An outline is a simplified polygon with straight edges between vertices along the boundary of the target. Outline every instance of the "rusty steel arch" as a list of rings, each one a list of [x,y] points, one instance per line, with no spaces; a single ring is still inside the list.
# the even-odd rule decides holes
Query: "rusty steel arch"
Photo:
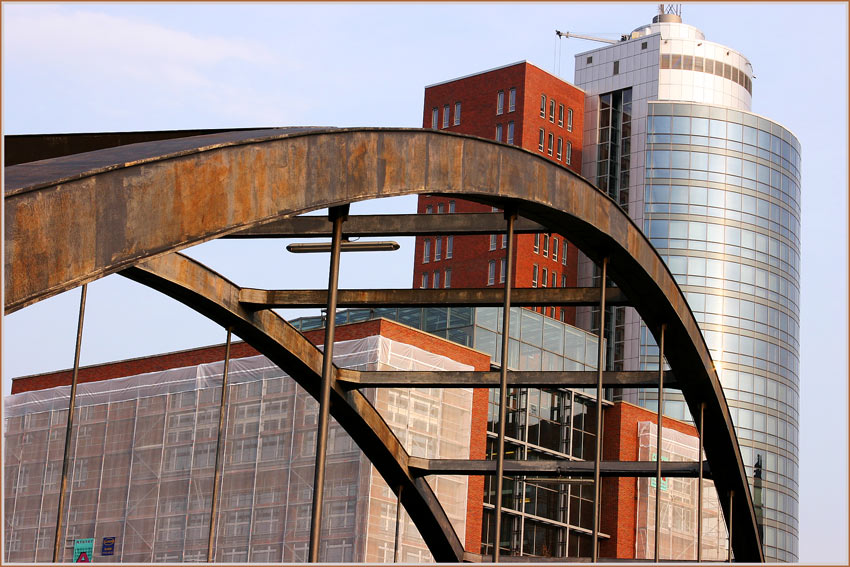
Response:
[[[313,210],[370,199],[413,194],[446,194],[512,208],[523,216],[567,237],[595,262],[608,257],[610,275],[655,335],[664,324],[667,329],[667,358],[693,415],[705,403],[706,453],[718,494],[738,496],[730,518],[728,499],[720,498],[728,524],[734,523],[733,550],[738,561],[763,561],[756,518],[729,411],[709,352],[687,302],[661,258],[637,226],[610,198],[570,171],[525,150],[467,136],[414,129],[275,129],[232,132],[130,145],[5,167],[5,309],[7,314],[38,301],[109,274],[132,268],[140,280],[158,278],[150,266],[176,266],[178,261],[165,255],[189,246]],[[214,312],[226,285],[190,292],[171,286],[174,297],[192,295]],[[429,499],[420,485],[419,498]]]

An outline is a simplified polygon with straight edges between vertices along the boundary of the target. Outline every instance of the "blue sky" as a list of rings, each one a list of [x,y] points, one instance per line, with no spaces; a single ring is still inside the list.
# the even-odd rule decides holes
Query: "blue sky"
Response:
[[[574,55],[599,45],[579,39],[555,40],[554,29],[614,38],[652,20],[657,4],[475,3],[333,4],[3,3],[2,120],[4,134],[304,125],[421,127],[424,85],[525,59],[571,82]],[[683,4],[683,20],[701,29],[708,39],[741,51],[754,66],[753,111],[782,123],[797,135],[803,147],[801,380],[800,559],[803,563],[847,563],[847,69],[847,3]],[[90,285],[81,362],[87,364],[223,342],[224,331],[183,307],[116,275]],[[9,377],[71,366],[79,293],[76,289],[4,318],[3,349],[4,392],[8,392]],[[244,285],[263,287],[324,287],[327,257],[293,258],[280,242],[244,243],[231,241],[205,244],[189,252]],[[412,248],[410,239],[404,239],[389,268],[366,255],[343,260],[341,282],[343,287],[407,287],[411,284]],[[384,211],[413,211],[413,199],[377,204]]]

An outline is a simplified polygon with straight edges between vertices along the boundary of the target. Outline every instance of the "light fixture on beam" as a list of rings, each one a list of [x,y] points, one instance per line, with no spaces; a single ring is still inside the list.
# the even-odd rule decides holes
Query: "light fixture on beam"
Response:
[[[361,252],[384,251],[394,251],[399,249],[400,245],[394,241],[353,241],[343,240],[340,244],[340,252]],[[331,242],[324,242],[322,243],[294,243],[287,245],[286,249],[292,253],[331,253]]]

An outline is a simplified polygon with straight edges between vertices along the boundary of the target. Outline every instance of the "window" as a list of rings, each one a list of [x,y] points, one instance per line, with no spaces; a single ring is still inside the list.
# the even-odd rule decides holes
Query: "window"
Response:
[[[433,209],[432,205],[427,205],[425,211],[426,214],[431,214],[433,213]]]
[[[573,109],[568,109],[567,118],[567,130],[571,132],[573,128]]]
[[[488,281],[487,285],[489,286],[494,284],[495,280],[495,260],[490,260],[488,266]]]
[[[424,242],[423,261],[423,263],[428,263],[430,260],[430,255],[431,241],[426,239]]]
[[[506,276],[505,271],[506,273],[506,261],[503,257],[500,261],[500,283],[504,283],[505,281]]]
[[[551,273],[551,287],[555,288],[556,286],[557,288],[557,273],[553,271]]]
[[[509,112],[513,112],[515,111],[516,103],[516,88],[511,88],[509,92]]]
[[[554,137],[553,133],[549,133],[548,136],[547,155],[552,156],[553,155]]]
[[[496,250],[497,244],[497,235],[495,234],[491,234],[490,237],[490,245],[489,250],[491,251]]]
[[[446,252],[445,257],[446,259],[450,259],[452,258],[453,248],[453,236],[448,236],[447,239]]]
[[[449,213],[455,213],[455,201],[449,201]]]
[[[451,280],[451,269],[449,268],[445,270],[444,288],[450,288]]]
[[[550,238],[548,234],[545,234],[543,238],[543,253],[544,257],[548,257],[549,249],[549,242]]]
[[[591,55],[586,58],[586,64],[591,64],[593,60]]]
[[[511,144],[515,143],[514,142],[514,123],[515,122],[511,121],[508,124],[508,129],[506,143]]]
[[[541,98],[540,113],[540,117],[545,119],[546,115],[546,95],[542,93]]]
[[[556,103],[554,99],[550,99],[549,116],[549,121],[552,123],[556,122],[555,121],[555,107]]]
[[[641,45],[641,50],[643,50],[647,49],[648,45],[648,42],[642,42]]]
[[[563,246],[562,249],[562,263],[563,265],[567,265],[567,242],[565,241]]]
[[[434,130],[438,128],[438,116],[439,112],[437,107],[432,108],[431,126]]]
[[[571,142],[567,141],[567,145],[565,159],[565,163],[569,165],[571,164],[571,159],[572,147]]]
[[[443,214],[444,212],[444,205],[443,203],[439,203],[437,206],[437,213],[439,214]]]
[[[441,259],[442,237],[438,237],[435,242],[434,259],[436,261],[442,260]]]
[[[434,272],[433,277],[433,288],[439,288],[440,284],[440,272],[439,270]]]
[[[534,235],[534,253],[539,253],[540,239],[540,234],[538,233]]]
[[[501,142],[502,140],[502,131],[503,129],[502,124],[497,124],[496,127],[495,141]]]
[[[532,287],[536,288],[538,283],[538,269],[539,269],[537,264],[533,264],[532,281]]]
[[[567,278],[566,274],[562,274],[561,279],[561,287],[567,288]]]
[[[429,279],[429,275],[427,272],[422,274],[421,287],[422,289],[426,289],[428,286]]]
[[[538,150],[542,152],[544,149],[545,133],[542,127],[539,131],[539,137]]]
[[[558,139],[557,148],[557,160],[560,161],[562,160],[563,152],[563,140],[560,136]]]
[[[553,236],[552,241],[552,259],[556,261],[557,261],[558,257],[558,252],[559,242],[557,238]]]
[[[504,110],[504,91],[499,91],[497,95],[497,105],[496,114],[499,115],[503,114]]]
[[[454,125],[458,125],[460,124],[461,116],[461,102],[455,102],[454,109]]]
[[[450,109],[449,105],[444,105],[443,110],[443,116],[442,127],[446,129],[449,125],[449,115]]]
[[[564,106],[563,104],[559,104],[558,113],[558,126],[563,127],[564,123]]]
[[[613,75],[618,75],[619,73],[619,62],[618,60],[613,62]]]
[[[547,287],[547,269],[543,267],[542,272],[541,283],[541,287]]]
[[[503,234],[502,237],[501,248],[504,249],[506,248],[507,242],[507,234]]]

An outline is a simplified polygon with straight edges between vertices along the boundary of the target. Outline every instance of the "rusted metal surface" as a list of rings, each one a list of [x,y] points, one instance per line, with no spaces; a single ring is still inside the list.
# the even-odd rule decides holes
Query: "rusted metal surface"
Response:
[[[323,358],[322,353],[289,324],[272,311],[248,312],[237,303],[239,288],[231,282],[197,262],[179,254],[169,254],[121,272],[127,277],[172,297],[232,331],[267,357],[288,374],[314,398],[319,396]],[[431,488],[423,479],[413,477],[408,466],[409,455],[381,416],[360,392],[345,390],[333,383],[330,392],[330,413],[351,436],[390,486],[403,486],[402,503],[420,532],[427,535],[426,541],[435,560],[457,562],[462,559],[463,547]],[[333,366],[334,375],[339,370]]]
[[[595,463],[590,461],[545,460],[506,460],[504,464],[504,474],[511,476],[534,475],[540,477],[560,477],[567,476],[593,479],[595,475]],[[440,459],[430,459],[410,457],[409,466],[414,475],[432,475],[436,474],[455,475],[488,475],[492,476],[498,474],[496,461],[488,460]],[[656,471],[656,463],[652,461],[600,461],[600,473],[602,477],[653,477]],[[687,461],[662,462],[663,477],[694,478],[698,476],[699,463]],[[704,467],[704,475],[710,469],[706,463]]]
[[[359,289],[339,290],[339,307],[417,306],[422,307],[474,306],[503,306],[503,290],[499,288],[468,288],[464,289]],[[289,308],[315,308],[325,306],[327,294],[326,290],[266,290],[246,288],[240,292],[240,300],[248,309]],[[600,288],[573,288],[513,288],[512,293],[512,305],[517,306],[559,305],[570,306],[585,306],[599,304]],[[624,305],[630,302],[620,288],[611,287],[606,290],[607,304]]]
[[[697,414],[701,400],[705,402],[705,426],[713,432],[705,440],[705,454],[716,466],[715,483],[724,510],[728,515],[728,492],[736,491],[734,554],[739,561],[763,561],[755,514],[728,408],[706,344],[686,301],[666,265],[634,222],[607,196],[571,171],[521,148],[444,132],[408,129],[345,129],[321,131],[307,129],[236,132],[131,145],[5,168],[5,309],[6,313],[157,256],[201,242],[316,209],[375,198],[415,194],[445,194],[517,210],[518,214],[565,236],[595,262],[610,258],[610,275],[655,335],[666,322],[668,362],[680,379],[680,386],[693,416]]]
[[[500,371],[361,371],[341,369],[337,380],[344,387],[429,387],[448,388],[497,387],[499,383]],[[569,387],[573,388],[594,387],[597,383],[597,371],[508,371],[507,378],[508,385],[516,387],[557,388]],[[604,371],[602,379],[604,387],[658,387],[658,374],[654,371]],[[671,371],[665,374],[665,388],[676,389],[676,383]]]
[[[405,215],[388,214],[384,215],[351,215],[346,223],[344,234],[351,237],[463,235],[498,234],[505,232],[503,213],[453,213],[424,215],[413,214]],[[227,235],[225,238],[330,238],[329,228],[320,222],[323,217],[311,216],[297,217],[277,220],[249,229]],[[546,227],[526,219],[517,219],[515,233],[532,233],[549,231]]]

